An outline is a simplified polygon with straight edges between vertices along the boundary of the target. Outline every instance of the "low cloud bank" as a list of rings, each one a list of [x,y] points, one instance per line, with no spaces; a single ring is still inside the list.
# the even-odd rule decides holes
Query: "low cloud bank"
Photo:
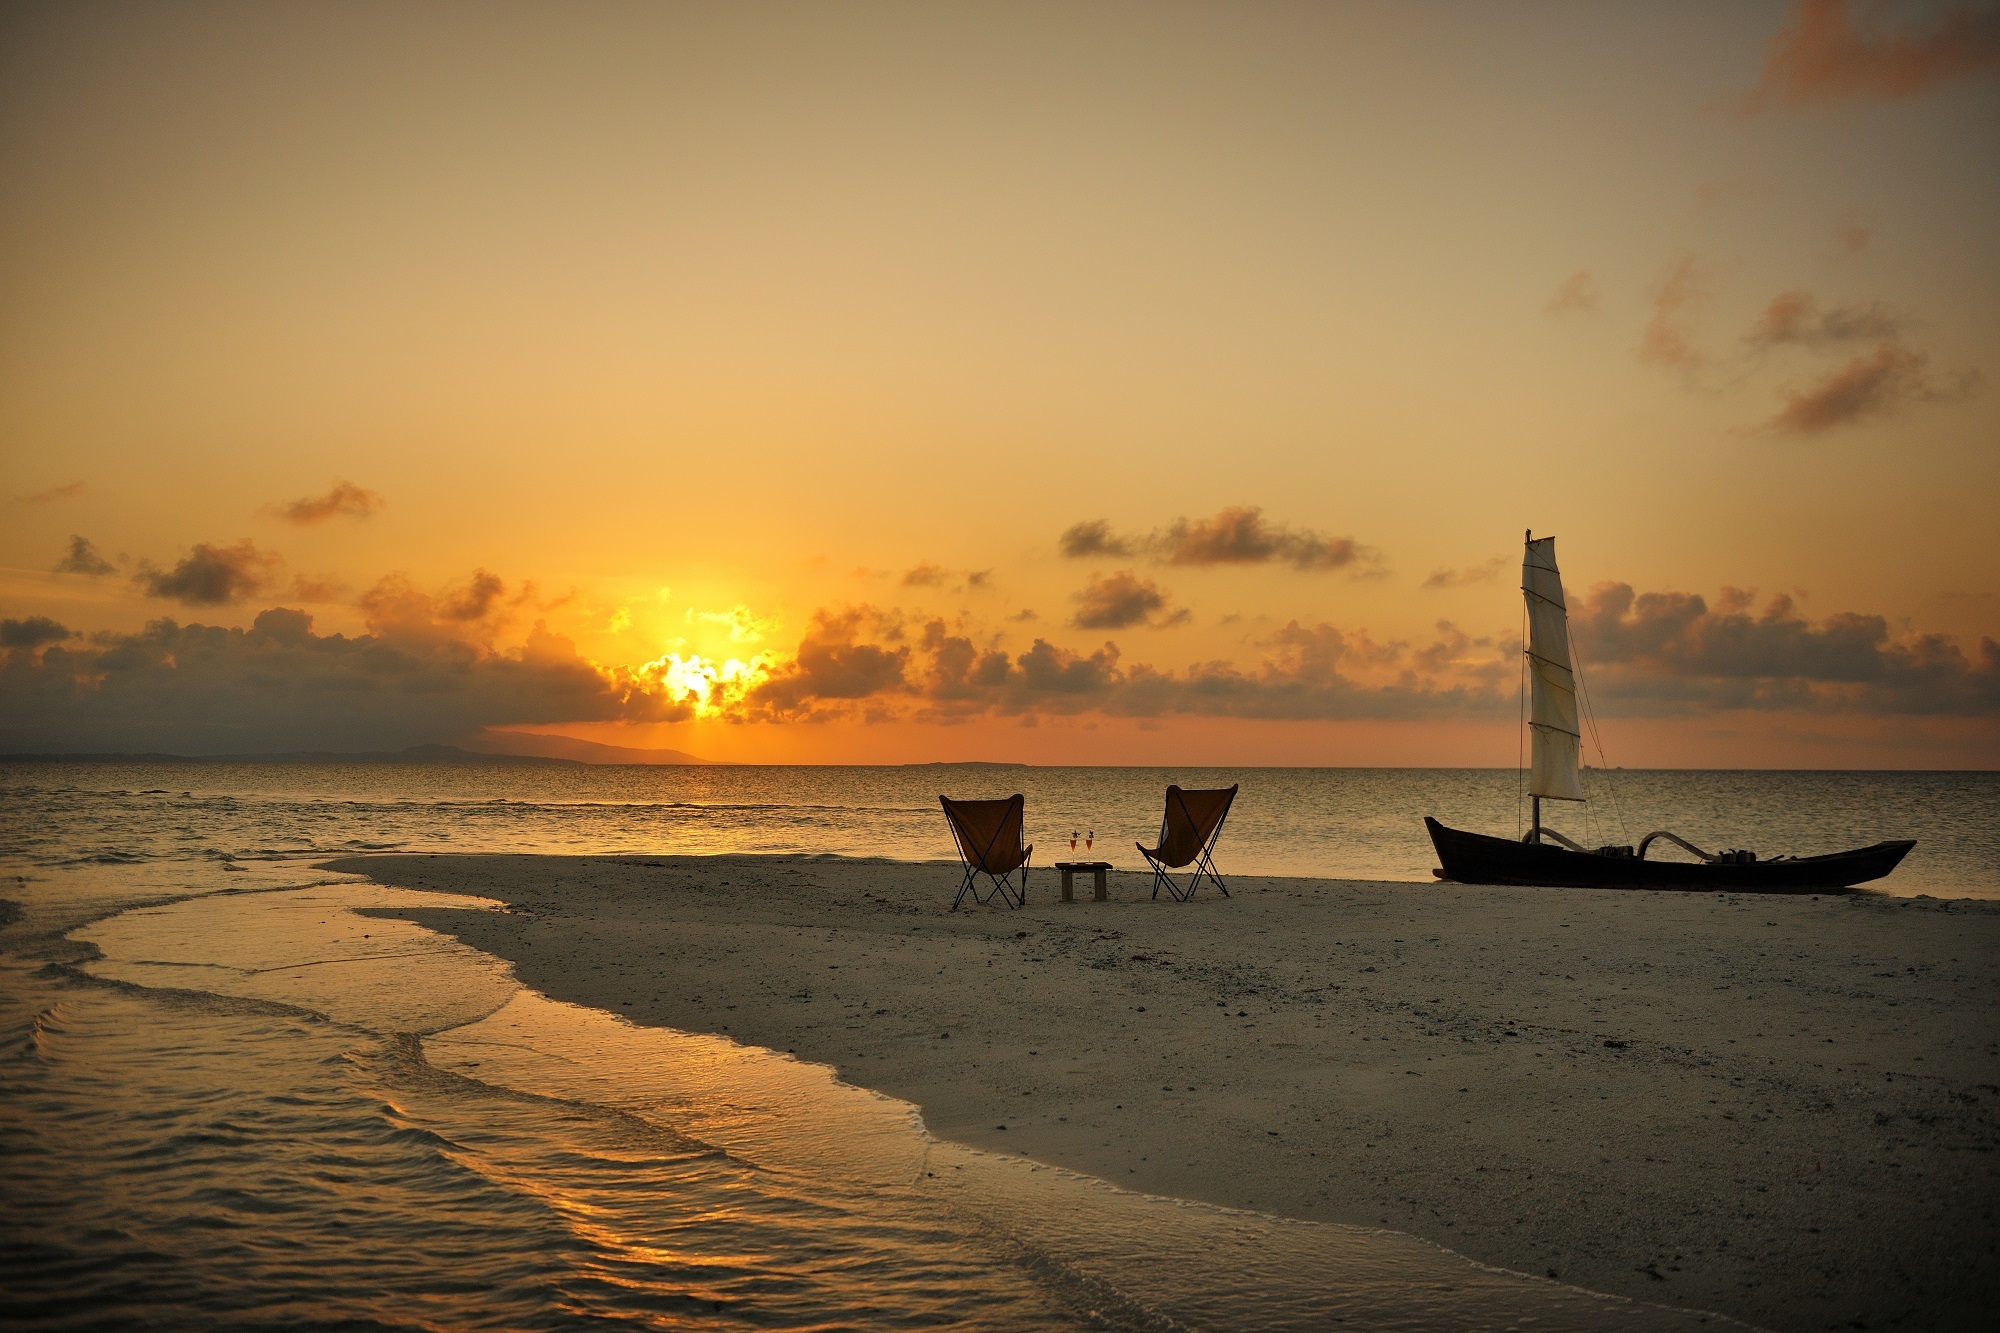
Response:
[[[370,623],[370,633],[319,635],[304,611],[276,607],[260,613],[246,629],[160,619],[134,634],[96,634],[80,643],[62,626],[39,620],[7,623],[0,640],[0,749],[10,752],[166,751],[197,754],[305,750],[382,750],[456,739],[490,726],[624,719],[671,722],[692,712],[655,681],[601,668],[579,656],[570,641],[536,624],[519,648],[499,649],[454,618],[452,604],[411,597],[396,604],[397,619]]]
[[[44,616],[0,622],[0,752],[386,750],[462,737],[490,727],[611,721],[711,720],[802,724],[883,720],[947,723],[983,716],[1227,717],[1269,720],[1501,720],[1515,715],[1519,643],[1472,635],[1441,621],[1427,642],[1377,641],[1365,631],[1294,620],[1249,642],[1235,660],[1193,661],[1177,668],[1130,661],[1114,639],[1075,649],[1035,636],[1024,649],[997,628],[865,606],[820,609],[793,650],[723,664],[669,655],[634,669],[593,663],[537,620],[518,647],[499,647],[495,634],[525,597],[485,571],[433,595],[389,579],[370,592],[367,633],[319,634],[305,611],[272,607],[243,629],[157,619],[139,632],[80,635]],[[1750,594],[1728,589],[1716,600],[1607,583],[1572,601],[1574,637],[1597,710],[1605,715],[1668,717],[1740,709],[1879,716],[2000,717],[2000,644],[1986,637],[1970,652],[1943,636],[1893,633],[1884,617],[1841,612],[1815,621],[1782,595],[1756,609]]]
[[[1700,594],[1636,593],[1628,584],[1607,582],[1592,589],[1572,611],[1572,626],[1593,692],[1606,711],[1655,715],[1732,708],[1844,711],[1892,715],[2000,716],[2000,644],[1984,636],[1971,655],[1943,635],[1892,635],[1884,617],[1842,612],[1815,622],[1800,614],[1789,596],[1772,597],[1760,613],[1750,610],[1751,594],[1728,589],[1713,609]]]

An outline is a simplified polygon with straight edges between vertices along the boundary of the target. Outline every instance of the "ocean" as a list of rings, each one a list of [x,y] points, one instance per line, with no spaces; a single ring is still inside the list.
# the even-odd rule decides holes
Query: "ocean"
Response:
[[[786,853],[947,860],[955,855],[937,804],[940,794],[962,799],[1025,794],[1026,831],[1039,866],[1076,856],[1137,868],[1136,841],[1154,844],[1166,785],[1242,787],[1218,847],[1219,864],[1243,873],[1428,881],[1435,861],[1421,822],[1428,813],[1456,827],[1511,836],[1525,827],[1526,805],[1514,770],[1334,769],[1183,769],[950,765],[847,767],[378,764],[0,763],[0,856],[40,864],[307,859],[369,850],[567,853]],[[1587,804],[1546,803],[1545,821],[1587,845],[1634,842],[1653,829],[1670,828],[1709,850],[1750,847],[1763,856],[1819,854],[1893,838],[1915,838],[1916,849],[1874,892],[2000,897],[2000,773],[1587,771]]]
[[[1243,785],[1217,854],[1224,871],[1430,881],[1420,815],[1506,833],[1519,815],[1511,771],[1167,770],[961,766],[890,768],[587,768],[535,765],[11,764],[0,767],[0,1110],[0,1300],[11,1322],[42,1328],[1302,1328],[1683,1327],[1689,1316],[1475,1265],[1415,1238],[1137,1195],[1083,1176],[931,1139],[916,1108],[839,1081],[829,1069],[715,1036],[641,1027],[522,988],[502,962],[413,924],[358,912],[418,904],[480,905],[315,870],[326,857],[376,850],[650,853],[774,852],[939,861],[952,855],[935,797],[1023,794],[1040,864],[1077,849],[1128,867],[1157,826],[1163,785]],[[1593,773],[1606,798],[1560,825],[1586,841],[1628,840],[1665,825],[1702,844],[1801,854],[1903,836],[1919,847],[1879,892],[2000,897],[2000,779],[1992,774],[1615,773]]]

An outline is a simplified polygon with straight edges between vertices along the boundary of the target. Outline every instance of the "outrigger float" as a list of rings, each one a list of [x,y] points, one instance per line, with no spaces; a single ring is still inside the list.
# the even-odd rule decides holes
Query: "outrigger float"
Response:
[[[1425,823],[1442,865],[1433,872],[1439,879],[1478,884],[1777,893],[1817,892],[1849,887],[1888,876],[1915,844],[1910,840],[1885,841],[1867,847],[1823,855],[1759,859],[1755,852],[1736,849],[1712,854],[1667,829],[1649,833],[1636,844],[1587,848],[1542,823],[1542,799],[1584,802],[1576,676],[1570,651],[1566,607],[1552,538],[1535,539],[1527,533],[1522,582],[1529,632],[1524,650],[1531,691],[1532,764],[1528,785],[1532,806],[1531,828],[1520,841],[1454,829],[1426,816]],[[1699,859],[1695,862],[1647,860],[1649,849],[1658,841],[1670,842]]]

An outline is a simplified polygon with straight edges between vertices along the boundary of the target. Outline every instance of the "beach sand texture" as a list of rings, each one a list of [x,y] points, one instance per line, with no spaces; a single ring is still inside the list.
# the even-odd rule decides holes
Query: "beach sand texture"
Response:
[[[1037,873],[1025,911],[950,910],[955,866],[801,857],[372,856],[330,863],[386,883],[491,896],[512,910],[398,912],[512,962],[524,984],[646,1024],[717,1033],[834,1066],[845,1080],[916,1103],[934,1136],[1077,1169],[1130,1188],[1294,1217],[1402,1229],[1487,1263],[1654,1302],[1713,1310],[1774,1329],[1987,1327],[2000,1292],[1994,1148],[2000,1141],[2000,904],[1866,896],[1758,897],[1231,878],[1231,900],[1149,901],[1144,876],[1114,873],[1111,902],[1058,903],[1052,872]]]

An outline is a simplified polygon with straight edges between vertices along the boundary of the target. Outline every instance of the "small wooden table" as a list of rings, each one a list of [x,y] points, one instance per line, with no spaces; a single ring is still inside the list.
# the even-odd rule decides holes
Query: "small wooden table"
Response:
[[[1056,862],[1053,867],[1060,873],[1061,901],[1073,902],[1073,876],[1081,872],[1090,872],[1094,879],[1094,899],[1101,902],[1107,900],[1107,873],[1112,867],[1110,862]]]

